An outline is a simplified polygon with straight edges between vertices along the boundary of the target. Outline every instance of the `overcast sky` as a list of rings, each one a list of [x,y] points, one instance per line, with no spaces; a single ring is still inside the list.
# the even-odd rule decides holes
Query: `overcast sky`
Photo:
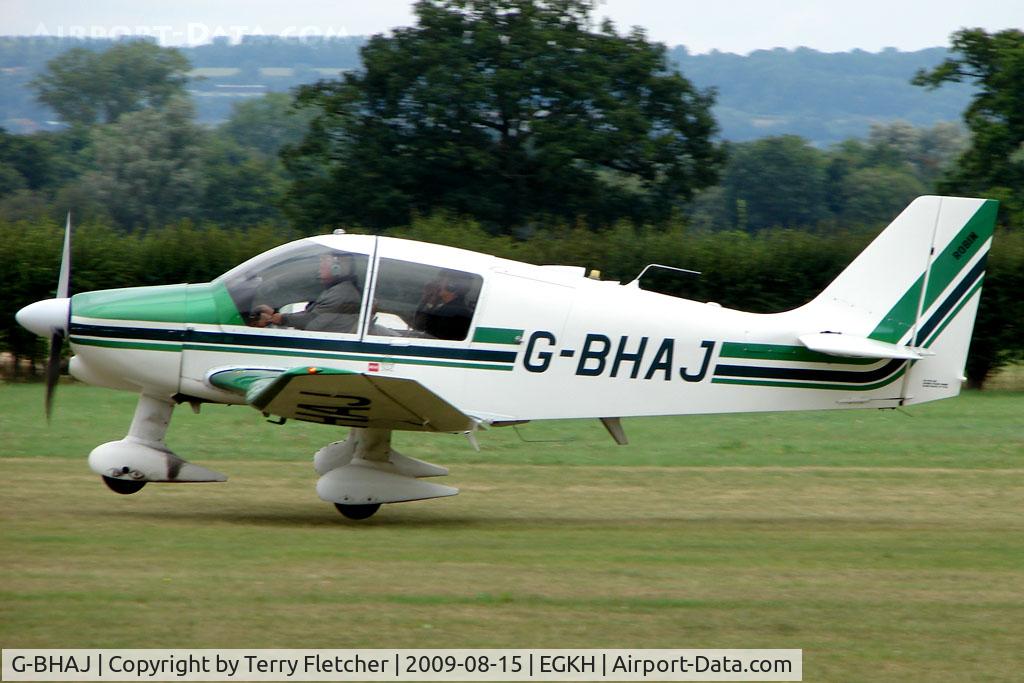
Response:
[[[806,46],[823,51],[845,51],[855,48],[876,51],[888,46],[906,50],[948,45],[949,34],[963,26],[980,26],[990,31],[1024,27],[1024,0],[865,0],[838,2],[819,0],[602,0],[596,14],[610,17],[622,30],[635,24],[647,28],[650,38],[673,45],[683,44],[696,54],[716,50],[745,54],[757,49]],[[330,35],[366,35],[413,23],[410,0],[0,0],[0,35],[79,35],[103,37],[127,33],[152,35],[169,45],[196,44],[224,34],[236,40],[241,34]]]

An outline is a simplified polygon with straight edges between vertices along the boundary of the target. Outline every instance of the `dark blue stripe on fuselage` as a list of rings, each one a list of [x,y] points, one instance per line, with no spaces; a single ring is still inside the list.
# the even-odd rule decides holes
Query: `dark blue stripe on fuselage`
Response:
[[[409,356],[487,362],[514,363],[517,352],[440,347],[404,345],[331,339],[236,333],[192,331],[137,327],[122,327],[71,323],[71,334],[97,337],[182,342],[230,346],[262,347],[399,356]]]
[[[185,341],[185,329],[179,329],[139,328],[83,324],[71,322],[70,333],[74,335],[81,335],[107,338],[140,339],[180,343]]]
[[[906,361],[893,359],[881,367],[868,371],[847,371],[753,366],[731,365],[717,365],[715,372],[715,376],[812,381],[816,381],[836,383],[868,383],[883,379],[893,373]]]

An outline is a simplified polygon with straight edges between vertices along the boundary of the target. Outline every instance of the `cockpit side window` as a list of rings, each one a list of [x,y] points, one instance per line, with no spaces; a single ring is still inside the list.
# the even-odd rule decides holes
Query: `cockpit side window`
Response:
[[[335,250],[318,244],[302,243],[287,251],[277,251],[257,258],[227,273],[221,278],[240,313],[249,325],[261,327],[269,326],[344,333],[356,333],[366,276],[368,259],[366,255]]]
[[[382,258],[379,265],[369,333],[375,335],[461,340],[466,339],[480,294],[482,279],[479,275],[461,271],[398,260]]]

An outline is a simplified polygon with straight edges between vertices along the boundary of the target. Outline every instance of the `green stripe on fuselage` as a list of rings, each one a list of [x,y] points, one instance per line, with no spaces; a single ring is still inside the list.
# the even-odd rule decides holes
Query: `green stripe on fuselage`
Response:
[[[478,327],[475,331],[472,342],[485,343],[516,345],[521,343],[524,332],[524,329],[519,329],[488,327]]]
[[[876,389],[889,385],[904,374],[907,366],[904,364],[897,372],[883,380],[870,384],[862,385],[850,384],[816,383],[796,381],[791,382],[787,381],[746,379],[736,379],[716,377],[711,380],[713,384],[721,384],[772,387],[811,389],[858,391],[864,391]]]
[[[881,359],[840,357],[813,351],[801,346],[729,342],[724,342],[719,357],[731,358],[823,363],[851,365],[866,365],[880,362]]]

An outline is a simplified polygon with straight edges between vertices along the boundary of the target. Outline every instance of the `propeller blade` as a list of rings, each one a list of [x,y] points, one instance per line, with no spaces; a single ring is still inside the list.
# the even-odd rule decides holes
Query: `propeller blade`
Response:
[[[51,418],[53,401],[60,374],[61,357],[66,330],[54,327],[50,342],[49,356],[46,369],[45,415],[48,422]],[[71,217],[69,211],[67,215],[60,270],[56,295],[56,299],[65,299],[69,298],[71,258]],[[70,316],[70,304],[68,310],[68,320],[63,321],[67,329]]]
[[[59,276],[56,298],[68,298],[69,289],[71,260],[70,240],[71,242],[71,217],[69,211],[67,215],[66,226],[63,246],[61,266]]]
[[[56,330],[50,340],[50,349],[46,372],[45,414],[48,422],[51,418],[53,399],[60,374],[61,355],[64,339],[64,332],[60,330]]]

